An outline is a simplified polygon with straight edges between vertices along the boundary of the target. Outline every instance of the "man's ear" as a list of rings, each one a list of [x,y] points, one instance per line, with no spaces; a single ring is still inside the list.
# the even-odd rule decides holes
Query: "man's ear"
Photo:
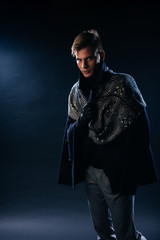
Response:
[[[100,53],[100,60],[103,61],[104,61],[105,57],[105,51],[103,49]]]

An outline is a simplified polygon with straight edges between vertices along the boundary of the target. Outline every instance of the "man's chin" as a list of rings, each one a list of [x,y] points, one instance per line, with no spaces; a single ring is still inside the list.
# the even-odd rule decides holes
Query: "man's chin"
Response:
[[[93,74],[91,72],[85,73],[84,72],[82,73],[85,78],[90,78]]]

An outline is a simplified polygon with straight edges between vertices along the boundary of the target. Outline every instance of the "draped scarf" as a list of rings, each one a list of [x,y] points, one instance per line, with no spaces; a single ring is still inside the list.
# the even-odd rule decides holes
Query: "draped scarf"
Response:
[[[89,133],[89,138],[98,144],[105,144],[111,142],[124,132],[132,123],[146,106],[146,104],[138,87],[133,77],[127,74],[123,73],[118,73],[114,72],[107,67],[102,69],[102,73],[99,81],[94,87],[90,89],[90,97],[86,96],[80,87],[80,79],[74,84],[70,92],[68,99],[68,114],[75,122],[79,118],[82,113],[84,107],[88,101],[92,101],[94,112],[92,120],[88,123]]]

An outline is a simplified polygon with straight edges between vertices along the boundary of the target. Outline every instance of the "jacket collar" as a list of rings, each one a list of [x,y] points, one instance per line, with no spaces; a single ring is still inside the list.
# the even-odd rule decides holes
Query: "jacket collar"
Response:
[[[106,67],[106,63],[103,61],[104,62],[100,63],[97,71],[94,75],[88,78],[85,78],[83,74],[80,71],[79,78],[79,88],[88,99],[90,91],[90,90],[96,88],[98,84],[102,81],[103,72],[108,70],[108,67]]]

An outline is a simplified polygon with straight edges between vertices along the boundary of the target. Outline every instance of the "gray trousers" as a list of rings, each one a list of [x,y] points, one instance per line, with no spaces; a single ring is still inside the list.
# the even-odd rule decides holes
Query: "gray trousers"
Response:
[[[104,173],[102,169],[97,169],[91,166],[88,167],[86,174],[86,190],[90,211],[94,227],[98,235],[97,239],[102,240],[137,240],[135,239],[143,240],[147,240],[144,236],[135,229],[134,220],[134,196],[125,195],[117,194],[113,194],[111,188],[109,181],[107,177]]]

